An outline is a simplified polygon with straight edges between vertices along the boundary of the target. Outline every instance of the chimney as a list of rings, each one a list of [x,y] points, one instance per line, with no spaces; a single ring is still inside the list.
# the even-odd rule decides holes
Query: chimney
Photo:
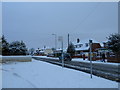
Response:
[[[77,43],[81,42],[80,41],[79,37],[78,39],[77,37]]]
[[[103,44],[104,46],[102,47],[106,48],[106,43],[104,41]]]

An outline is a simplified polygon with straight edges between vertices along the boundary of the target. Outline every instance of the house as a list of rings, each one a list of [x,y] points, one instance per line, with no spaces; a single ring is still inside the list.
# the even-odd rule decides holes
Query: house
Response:
[[[36,49],[36,55],[43,55],[41,56],[51,54],[53,53],[53,50],[50,48],[48,47],[44,47],[46,48],[38,49],[40,48]]]
[[[73,42],[75,49],[75,56],[81,56],[81,58],[84,53],[86,57],[88,57],[90,48],[89,41],[90,40],[92,40],[92,51],[95,55],[96,54],[96,50],[97,48],[101,48],[101,46],[99,42],[93,39],[85,39],[83,40],[77,39],[77,42]]]
[[[62,51],[62,49],[60,48],[57,49],[53,51],[55,57],[59,57],[61,55]],[[66,53],[67,51],[66,50],[68,49],[64,48],[63,47],[63,52]]]
[[[54,51],[50,48],[45,48],[44,51],[45,56],[46,55],[54,53],[52,52]]]

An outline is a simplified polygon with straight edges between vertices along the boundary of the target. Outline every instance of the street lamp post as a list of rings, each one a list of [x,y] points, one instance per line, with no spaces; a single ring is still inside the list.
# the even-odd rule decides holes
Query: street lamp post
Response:
[[[92,55],[91,57],[92,53],[92,40],[89,40],[90,50],[90,69],[91,79],[92,77]]]

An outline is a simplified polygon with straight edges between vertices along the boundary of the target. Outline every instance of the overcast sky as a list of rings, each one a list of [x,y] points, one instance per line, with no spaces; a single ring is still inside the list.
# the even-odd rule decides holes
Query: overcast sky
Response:
[[[78,38],[80,38],[80,40],[88,38],[92,38],[100,42],[108,40],[106,38],[106,37],[113,33],[117,33],[118,31],[118,9],[117,2],[106,3],[104,2],[55,2],[34,2],[36,3],[30,2],[23,2],[19,3],[15,2],[9,2],[5,3],[4,1],[3,5],[2,10],[3,33],[9,42],[17,40],[23,40],[26,44],[28,48],[32,48],[30,47],[37,48],[41,48],[45,45],[48,47],[55,47],[54,42],[55,44],[55,38],[52,34],[54,33],[58,36],[63,36],[64,38],[64,47],[68,46],[67,45],[67,35],[69,32],[70,36],[70,41],[74,42]],[[58,42],[58,47],[60,47],[60,42]]]

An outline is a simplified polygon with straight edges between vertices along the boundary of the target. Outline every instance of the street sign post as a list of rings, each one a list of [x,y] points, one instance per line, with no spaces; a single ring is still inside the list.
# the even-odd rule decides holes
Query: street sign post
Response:
[[[89,40],[90,50],[90,75],[92,79],[92,40]]]

